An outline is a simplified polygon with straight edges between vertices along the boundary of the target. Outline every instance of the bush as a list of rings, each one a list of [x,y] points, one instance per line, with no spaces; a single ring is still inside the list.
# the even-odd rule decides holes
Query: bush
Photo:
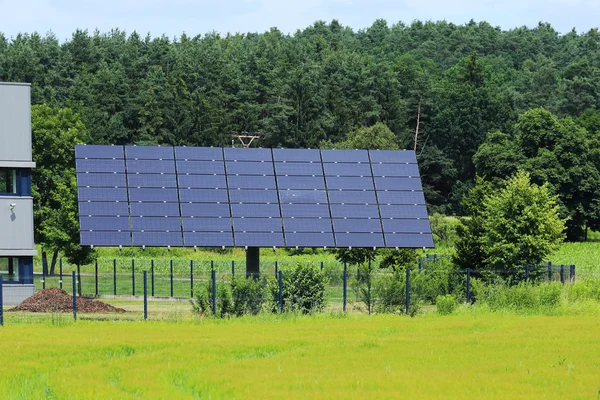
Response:
[[[449,315],[453,313],[457,305],[456,299],[451,295],[445,295],[443,296],[437,296],[436,301],[436,305],[438,314],[443,315]]]
[[[434,304],[436,300],[437,296],[450,294],[457,298],[464,297],[466,292],[466,275],[463,270],[456,268],[449,259],[441,259],[433,263],[427,263],[425,268],[420,271],[411,271],[411,293],[423,301],[430,304]]]
[[[200,286],[199,290],[194,293],[194,297],[191,301],[192,307],[192,311],[203,316],[208,316],[212,315],[212,281],[210,280],[205,284]],[[216,290],[216,316],[222,318],[230,316],[233,312],[233,305],[229,285],[225,283],[217,283]]]
[[[326,275],[317,266],[299,262],[296,267],[283,269],[282,272],[283,289],[282,294],[284,311],[299,312],[305,314],[323,310],[326,303],[326,287],[328,283]],[[276,280],[269,281],[269,288],[271,296],[271,309],[274,313],[279,311],[279,286]]]
[[[261,280],[243,277],[235,277],[231,283],[231,292],[233,305],[232,310],[233,314],[237,316],[241,316],[246,314],[255,315],[259,313],[262,309],[266,299],[267,292],[266,288],[267,284],[266,280]]]
[[[374,290],[375,296],[377,299],[376,307],[375,308],[377,312],[390,313],[401,313],[405,312],[405,293],[406,295],[405,275],[404,271],[397,270],[390,273],[382,273],[375,279]]]

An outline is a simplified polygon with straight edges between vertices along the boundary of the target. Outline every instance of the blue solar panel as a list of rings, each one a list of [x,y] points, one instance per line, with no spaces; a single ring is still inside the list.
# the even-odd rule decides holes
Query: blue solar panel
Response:
[[[282,224],[280,218],[233,218],[233,222],[234,232],[246,231],[251,232],[271,232],[273,231],[278,232],[282,232]]]
[[[422,205],[380,205],[380,212],[382,218],[428,218],[427,210],[426,206]]]
[[[323,176],[323,168],[321,162],[317,163],[281,162],[275,162],[275,170],[278,176],[288,175],[293,176],[301,176],[305,175],[312,176]]]
[[[158,247],[167,246],[183,246],[182,236],[182,232],[136,232],[132,232],[133,241],[133,245],[138,246],[154,246]]]
[[[341,189],[344,190],[367,190],[374,191],[373,178],[371,177],[339,177],[327,176],[326,179],[327,187],[328,191]]]
[[[281,190],[286,189],[306,189],[310,190],[315,189],[325,189],[325,184],[323,176],[279,176],[278,174],[277,179],[278,188]]]
[[[382,228],[381,223],[379,218],[369,219],[339,219],[335,218],[331,221],[333,221],[334,231],[342,233],[345,232],[349,233],[356,232],[382,232]]]
[[[426,205],[425,200],[423,192],[419,191],[378,191],[377,193],[379,204],[415,204]]]
[[[360,162],[369,163],[369,156],[367,150],[321,150],[322,159],[324,163],[332,162],[336,162],[351,163]]]
[[[91,188],[79,187],[78,190],[78,195],[79,201],[122,201],[127,202],[127,188]]]
[[[127,159],[126,161],[128,173],[143,173],[147,174],[168,173],[172,174],[175,173],[175,164],[173,160],[137,160]]]
[[[235,232],[234,236],[235,238],[235,246],[270,247],[275,246],[282,247],[284,246],[283,233],[279,232],[275,233],[257,232]]]
[[[285,236],[286,246],[291,247],[297,246],[300,247],[334,247],[335,245],[333,234],[331,232],[319,233],[294,233],[286,232]]]
[[[228,191],[225,189],[179,189],[180,202],[184,202],[207,203],[229,203],[228,195]]]
[[[177,169],[177,173],[180,174],[188,173],[191,174],[214,175],[214,174],[223,175],[225,174],[225,166],[222,160],[218,161],[187,161],[177,160],[176,163]]]
[[[177,188],[177,178],[175,174],[153,174],[127,173],[127,180],[129,188],[135,187],[156,188]]]
[[[332,204],[377,204],[375,192],[371,191],[352,191],[346,190],[342,191],[338,190],[330,190],[328,193],[329,198],[329,202]]]
[[[230,203],[278,203],[278,196],[276,190],[253,190],[247,189],[245,190],[230,190],[229,193]]]
[[[405,162],[416,164],[417,162],[415,152],[407,150],[402,151],[392,150],[370,150],[369,152],[370,158],[372,163],[380,162],[387,163],[407,163]]]
[[[127,202],[83,202],[79,201],[79,215],[105,216],[127,216],[129,208]]]
[[[226,160],[251,161],[272,161],[272,155],[270,149],[257,148],[224,148],[224,154]]]
[[[181,211],[181,217],[229,217],[230,213],[229,204],[196,203],[180,203]]]
[[[386,247],[417,248],[425,247],[430,248],[434,247],[433,239],[431,234],[401,234],[385,233]]]
[[[178,217],[131,217],[132,228],[131,229],[135,231],[181,231],[181,219]]]
[[[75,145],[75,155],[77,159],[89,158],[92,159],[124,159],[124,153],[123,146],[92,145]]]
[[[131,202],[130,205],[130,216],[164,216],[175,217],[179,216],[179,203],[147,203]]]
[[[372,167],[374,176],[379,177],[385,176],[386,177],[419,177],[419,172],[417,164],[373,164]]]
[[[374,177],[376,190],[416,190],[421,191],[422,189],[421,182],[419,178],[413,178],[391,177]]]
[[[229,217],[217,218],[219,217],[207,218],[190,218],[186,217],[182,219],[183,227],[184,231],[226,231],[231,232],[231,223]]]
[[[275,161],[298,162],[316,162],[320,163],[321,161],[320,151],[317,149],[273,149],[273,157]]]
[[[140,159],[157,160],[174,159],[174,154],[173,147],[149,146],[125,146],[125,151],[126,157],[129,161],[135,158]]]
[[[331,214],[332,218],[379,218],[379,213],[377,205],[349,205],[331,204],[330,206]]]
[[[184,175],[178,174],[179,188],[208,188],[206,189],[222,188],[226,189],[227,187],[226,177],[223,175]]]
[[[173,188],[135,188],[129,187],[129,197],[131,202],[137,201],[160,202],[179,202],[178,196],[177,189]]]
[[[384,229],[384,232],[391,233],[420,233],[422,232],[427,233],[431,232],[429,221],[426,219],[391,219],[383,218],[382,221]]]
[[[231,211],[232,217],[279,217],[280,215],[279,204],[231,204]]]
[[[274,175],[274,168],[272,162],[243,162],[226,161],[225,167],[228,175]]]
[[[81,245],[111,246],[131,246],[132,243],[131,238],[131,234],[129,231],[125,232],[103,231],[84,231],[83,229],[80,233]]]
[[[332,228],[331,219],[328,217],[324,218],[283,218],[283,223],[286,234],[290,232],[314,232],[312,233],[321,232],[332,232]]]
[[[230,230],[229,232],[184,232],[184,242],[185,246],[208,246],[210,247],[215,246],[219,246],[234,247],[233,236]]]
[[[80,218],[80,229],[90,231],[130,231],[129,220],[128,216],[119,217],[99,216],[95,216],[91,217],[82,215]]]
[[[337,248],[338,247],[384,247],[384,239],[382,233],[343,233],[335,232],[334,234]]]
[[[283,217],[330,217],[329,208],[327,204],[281,204],[281,212]]]
[[[101,160],[95,159],[76,159],[76,168],[77,172],[82,173],[88,172],[111,173],[125,173],[125,161],[122,159],[113,160],[111,159],[105,159]]]
[[[207,161],[216,160],[223,160],[223,149],[221,148],[190,147],[175,147],[175,153],[176,159],[181,160],[203,160]]]
[[[91,187],[126,187],[126,181],[125,174],[121,173],[117,174],[113,173],[77,173],[77,185],[80,187],[90,186]]]
[[[279,199],[281,203],[308,204],[327,204],[327,194],[325,190],[288,190],[279,190]]]
[[[230,189],[276,189],[275,178],[274,176],[237,176],[227,176],[228,185]]]
[[[326,176],[344,176],[361,177],[359,176],[372,177],[371,166],[367,163],[323,163],[323,166]]]

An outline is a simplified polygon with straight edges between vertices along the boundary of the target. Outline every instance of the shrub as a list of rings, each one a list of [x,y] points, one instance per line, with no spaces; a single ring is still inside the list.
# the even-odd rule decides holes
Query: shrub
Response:
[[[437,296],[450,294],[457,298],[465,296],[466,286],[466,275],[463,270],[455,267],[449,259],[441,259],[433,263],[427,263],[424,269],[420,271],[416,270],[411,271],[411,294],[417,297],[427,303],[434,304],[436,300]]]
[[[259,313],[262,309],[266,299],[267,290],[266,289],[267,284],[266,280],[261,280],[243,277],[236,277],[231,281],[232,309],[233,314],[237,316],[241,316],[246,314],[255,315]]]
[[[437,296],[436,301],[436,305],[438,314],[443,315],[449,315],[453,313],[457,305],[456,299],[451,295],[445,295],[443,296]]]
[[[392,313],[401,313],[405,311],[405,296],[406,292],[405,277],[405,272],[398,270],[390,273],[382,273],[376,278],[374,286],[374,292],[377,299],[376,307],[375,308],[377,312]]]
[[[206,284],[202,285],[194,294],[194,296],[191,300],[192,307],[192,311],[203,316],[208,316],[212,315],[212,282],[210,279]],[[233,313],[233,304],[229,287],[229,285],[225,283],[217,283],[216,292],[216,317],[225,318]]]
[[[284,310],[306,314],[317,311],[322,311],[326,303],[326,294],[325,290],[328,283],[326,275],[321,271],[319,267],[305,263],[299,262],[296,267],[283,269],[282,272],[283,289],[282,293]],[[269,288],[271,296],[271,310],[276,313],[279,309],[279,286],[276,280],[269,281]]]

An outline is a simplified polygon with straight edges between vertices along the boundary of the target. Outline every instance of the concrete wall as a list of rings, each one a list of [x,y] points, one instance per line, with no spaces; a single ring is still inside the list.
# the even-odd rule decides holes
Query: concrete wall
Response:
[[[32,250],[34,247],[33,224],[33,200],[31,197],[5,196],[0,196],[0,250]],[[13,203],[14,207],[10,208]]]
[[[0,83],[0,161],[7,162],[32,162],[32,157],[31,116],[30,93],[30,84]]]

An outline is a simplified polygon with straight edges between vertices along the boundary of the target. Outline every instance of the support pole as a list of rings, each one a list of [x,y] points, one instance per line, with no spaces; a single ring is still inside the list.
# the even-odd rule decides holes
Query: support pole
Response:
[[[99,293],[99,286],[98,267],[98,262],[96,259],[95,264],[95,296],[98,297]]]
[[[76,275],[75,271],[72,271],[72,277],[73,303],[73,313],[74,321],[78,320],[77,319],[77,306],[76,302],[77,286],[77,282]]]
[[[152,258],[151,263],[151,296],[154,297],[155,295],[154,286],[155,288],[154,281],[154,261]]]
[[[3,280],[1,275],[0,278],[0,326],[3,326],[4,324],[3,313]]]
[[[283,286],[282,275],[282,271],[279,271],[278,273],[279,285],[279,308],[280,314],[283,313]]]
[[[471,281],[471,273],[470,268],[467,268],[467,280],[466,297],[467,303],[471,304],[471,295],[470,291]]]
[[[193,264],[193,260],[190,260],[190,297],[193,298],[194,284]]]
[[[131,262],[132,281],[132,296],[135,296],[135,261],[133,258]]]
[[[409,313],[410,301],[410,269],[406,267],[406,297],[405,301],[406,315],[410,314]]]
[[[113,293],[115,297],[117,294],[117,280],[116,263],[116,259],[113,259]]]
[[[212,310],[213,316],[216,316],[216,273],[214,269],[214,267],[211,271],[212,291],[211,301],[212,303]]]
[[[59,286],[61,290],[63,287],[63,268],[62,257],[59,261]]]
[[[260,275],[260,248],[256,247],[248,247],[246,254],[246,278],[251,277],[255,279],[258,279]]]
[[[143,287],[144,293],[143,291],[144,297],[144,320],[147,320],[148,318],[148,314],[147,289],[147,271],[143,271]]]
[[[173,260],[170,260],[170,297],[173,297],[174,293],[173,282]]]
[[[343,312],[346,312],[347,296],[347,265],[344,261],[343,280]]]

